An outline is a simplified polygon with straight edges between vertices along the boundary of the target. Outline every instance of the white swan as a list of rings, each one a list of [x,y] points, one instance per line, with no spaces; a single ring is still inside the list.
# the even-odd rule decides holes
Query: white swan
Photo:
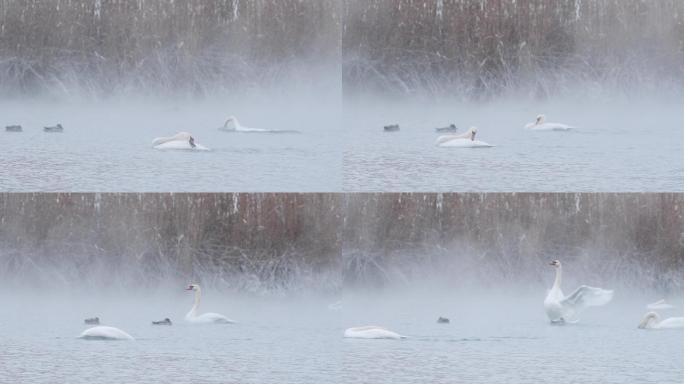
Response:
[[[436,145],[442,147],[476,148],[491,147],[494,146],[482,141],[474,140],[477,133],[477,127],[470,127],[468,131],[462,134],[458,135],[442,135],[437,138]]]
[[[662,320],[658,314],[654,312],[647,312],[637,328],[644,329],[665,329],[684,328],[684,317],[675,317],[669,318]]]
[[[223,126],[218,129],[225,132],[232,132],[255,133],[301,133],[296,130],[276,129],[272,129],[252,128],[243,126],[239,123],[238,119],[234,116],[229,116]]]
[[[545,122],[545,115],[541,114],[536,117],[535,122],[526,124],[524,128],[532,130],[555,131],[567,131],[575,128],[575,127],[563,124],[557,123],[549,123]]]
[[[223,126],[218,129],[222,131],[233,132],[267,132],[270,130],[265,129],[255,128],[251,128],[243,126],[239,123],[238,119],[234,116],[229,116]]]
[[[117,328],[108,326],[97,326],[84,330],[79,337],[80,338],[90,340],[134,340],[134,338],[127,333]]]
[[[344,333],[344,338],[352,338],[375,339],[401,339],[406,337],[398,334],[394,332],[378,326],[364,326],[360,327],[355,327],[346,329]]]
[[[653,303],[647,305],[647,309],[652,310],[663,310],[672,309],[676,306],[666,303],[664,298]]]
[[[231,324],[235,322],[229,319],[224,316],[220,314],[214,313],[205,313],[197,316],[197,311],[199,307],[201,296],[201,287],[197,284],[190,284],[185,290],[192,290],[195,292],[194,296],[194,304],[190,311],[185,315],[185,320],[192,323],[212,323]]]
[[[544,307],[547,315],[552,323],[576,322],[578,320],[576,316],[587,307],[592,306],[599,306],[607,304],[613,298],[613,291],[583,285],[576,289],[573,293],[568,296],[564,295],[561,289],[561,285],[562,267],[560,261],[554,260],[549,264],[556,268],[556,274],[554,284],[544,300]]]
[[[209,150],[209,149],[197,143],[194,138],[190,133],[184,132],[180,132],[170,137],[161,137],[155,138],[152,142],[153,148],[161,150],[170,149],[193,150],[198,150],[205,151]]]

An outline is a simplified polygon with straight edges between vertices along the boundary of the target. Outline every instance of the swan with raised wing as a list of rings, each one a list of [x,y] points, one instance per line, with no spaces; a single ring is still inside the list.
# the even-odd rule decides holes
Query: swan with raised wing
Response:
[[[638,328],[643,329],[665,329],[684,328],[684,317],[673,317],[661,320],[661,317],[655,312],[647,312],[638,326]]]
[[[185,320],[192,323],[202,323],[207,324],[207,323],[230,324],[235,323],[233,320],[229,319],[223,315],[216,313],[206,313],[199,315],[197,314],[200,303],[201,297],[201,287],[197,284],[191,284],[185,289],[194,291],[194,304],[190,311],[185,315]]]
[[[344,338],[351,338],[374,339],[401,339],[406,337],[382,327],[376,326],[363,326],[361,327],[355,327],[346,329],[344,333]]]
[[[474,140],[477,133],[477,127],[470,127],[467,132],[459,135],[442,135],[437,138],[436,145],[442,147],[474,148],[479,148],[490,147],[494,146],[479,140]]]
[[[569,295],[565,296],[561,289],[562,266],[560,260],[555,260],[550,263],[556,270],[555,280],[544,301],[544,307],[548,317],[553,324],[563,324],[567,322],[574,322],[578,321],[577,317],[586,307],[593,306],[601,306],[606,304],[613,299],[613,291],[582,285]]]
[[[196,142],[194,138],[190,133],[186,132],[181,132],[169,137],[159,137],[154,139],[152,143],[153,148],[161,150],[171,149],[182,150],[194,150],[205,151],[209,150],[209,149]]]
[[[547,123],[545,115],[541,114],[536,117],[535,122],[529,123],[525,125],[525,128],[530,130],[549,131],[566,131],[576,128],[565,124],[555,123]]]
[[[134,338],[127,333],[117,328],[108,326],[97,326],[84,330],[79,337],[80,338],[88,340],[134,340]]]

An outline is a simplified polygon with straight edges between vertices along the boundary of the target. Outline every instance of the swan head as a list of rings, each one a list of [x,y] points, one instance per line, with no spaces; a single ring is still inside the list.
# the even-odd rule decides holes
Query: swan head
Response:
[[[198,291],[200,290],[200,286],[198,284],[192,283],[191,285],[190,283],[186,289],[187,290]]]
[[[561,262],[558,260],[554,260],[550,262],[549,265],[554,266],[552,267],[559,268],[561,266]]]
[[[536,125],[543,124],[545,120],[545,115],[541,114],[537,115],[535,122]]]
[[[654,324],[651,323],[656,323],[658,322],[660,317],[659,316],[656,312],[650,312],[646,313],[641,321],[638,326],[639,329],[645,329],[650,327]]]
[[[470,136],[471,141],[474,141],[475,137],[477,133],[477,127],[472,126],[472,127],[469,128],[468,133]]]

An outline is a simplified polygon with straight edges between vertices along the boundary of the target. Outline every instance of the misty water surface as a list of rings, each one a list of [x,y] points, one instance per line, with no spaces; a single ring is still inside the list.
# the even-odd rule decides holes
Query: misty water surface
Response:
[[[684,158],[681,153],[684,136],[684,115],[677,104],[640,101],[611,102],[593,101],[557,101],[535,104],[528,101],[515,102],[451,103],[443,101],[408,103],[389,103],[372,99],[366,102],[350,102],[345,105],[345,134],[347,138],[344,156],[344,189],[348,191],[491,191],[511,192],[530,191],[681,191],[684,187]],[[436,128],[446,126],[455,123],[462,134],[471,126],[478,127],[477,139],[496,146],[492,148],[441,148],[435,146]],[[522,128],[543,112],[549,122],[557,122],[577,126],[575,130],[568,132],[530,131]],[[384,133],[383,126],[397,123],[402,127],[399,132]]]
[[[199,101],[178,100],[160,101],[138,100],[121,101],[68,103],[0,102],[2,158],[3,167],[0,173],[0,191],[152,191],[195,192],[218,191],[293,191],[304,192],[341,190],[341,162],[337,106],[321,101],[315,110],[310,110],[297,103],[271,100],[252,100],[242,103],[222,99]],[[211,152],[177,151],[161,151],[152,149],[152,138],[172,135],[180,131],[190,132],[200,144],[210,148]],[[228,133],[217,130],[229,115],[236,115],[243,126],[276,130],[296,130],[300,133]],[[43,133],[42,127],[60,122],[64,127],[64,133]],[[20,133],[4,132],[4,125],[21,124],[24,131]]]
[[[341,311],[330,311],[326,305],[335,298],[295,298],[283,299],[228,296],[207,290],[202,310],[220,312],[240,322],[233,325],[191,326],[181,319],[192,299],[178,291],[155,295],[138,292],[107,294],[92,291],[39,297],[15,291],[3,294],[5,314],[0,322],[0,336],[3,341],[1,378],[6,381],[45,383],[59,381],[78,383],[115,382],[314,383],[413,383],[422,381],[441,382],[587,382],[600,377],[602,382],[619,383],[627,381],[655,383],[676,382],[682,377],[678,359],[681,342],[680,331],[643,331],[635,327],[644,311],[643,301],[653,297],[628,295],[624,292],[609,306],[586,311],[580,324],[569,326],[550,326],[541,308],[544,293],[543,289],[503,292],[495,288],[482,293],[471,289],[468,294],[408,291],[343,295]],[[135,337],[136,341],[88,341],[75,338],[86,328],[82,318],[99,315],[104,324],[120,327]],[[345,339],[341,336],[346,327],[379,323],[409,337],[403,340],[371,340]],[[172,326],[151,326],[149,322],[169,316],[176,323]],[[438,316],[450,317],[452,323],[445,325],[435,323]]]

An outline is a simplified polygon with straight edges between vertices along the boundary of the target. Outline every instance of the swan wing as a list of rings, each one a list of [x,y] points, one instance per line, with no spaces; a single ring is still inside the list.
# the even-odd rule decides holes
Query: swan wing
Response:
[[[567,296],[560,302],[563,307],[575,313],[579,312],[585,308],[591,306],[601,306],[606,304],[612,300],[614,292],[611,290],[607,290],[583,285],[576,289],[574,292]]]
[[[673,317],[671,318],[667,318],[660,322],[657,326],[657,328],[665,329],[678,328],[684,328],[684,317]]]

